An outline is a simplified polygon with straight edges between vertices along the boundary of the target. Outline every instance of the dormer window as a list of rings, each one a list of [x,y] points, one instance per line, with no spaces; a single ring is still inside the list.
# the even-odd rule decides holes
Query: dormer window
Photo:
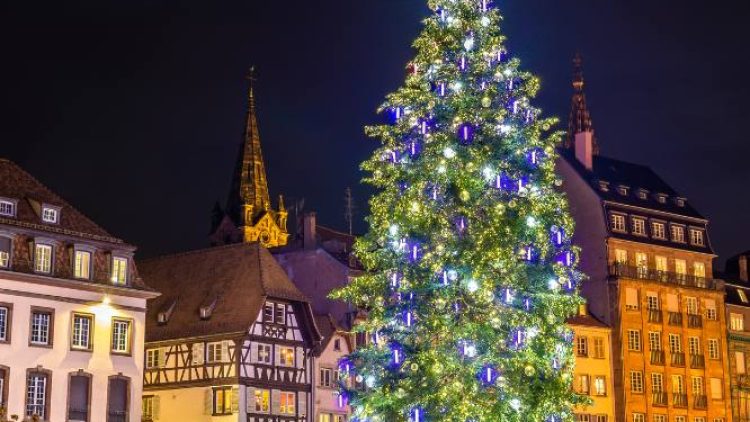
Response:
[[[638,198],[642,200],[647,200],[648,198],[648,191],[643,189],[640,189],[638,192]]]
[[[686,203],[686,202],[685,198],[677,198],[676,197],[675,202],[678,207],[684,207]]]
[[[282,303],[266,302],[264,306],[264,314],[263,318],[265,323],[273,323],[282,325],[286,324],[286,305]]]
[[[199,315],[202,320],[206,320],[210,319],[218,301],[218,297],[214,297],[209,301],[204,302],[199,309]]]
[[[685,227],[677,225],[672,225],[671,228],[672,241],[681,243],[685,243]]]
[[[626,231],[626,227],[625,216],[620,214],[613,214],[615,213],[611,214],[611,227],[613,231],[620,232],[624,232]]]
[[[12,217],[16,217],[16,202],[8,199],[0,199],[0,216]]]
[[[6,269],[10,267],[10,258],[11,254],[12,240],[8,237],[0,236],[0,269]]]
[[[666,204],[667,200],[667,195],[663,194],[657,194],[656,197],[657,201],[662,204]]]
[[[646,236],[646,222],[644,218],[638,217],[633,217],[632,222],[632,228],[633,232],[631,232],[635,235],[642,236]]]
[[[286,305],[284,304],[277,304],[276,307],[276,313],[275,322],[278,324],[282,324],[282,325],[286,324]]]
[[[603,181],[599,181],[599,187],[602,192],[608,192],[609,190],[609,182]]]
[[[74,277],[78,279],[90,279],[92,255],[90,251],[80,250],[74,250]]]
[[[746,304],[749,303],[748,298],[744,290],[738,288],[736,291],[741,301],[741,302]]]
[[[696,229],[692,229],[690,230],[691,236],[691,243],[696,246],[705,246],[704,232],[702,230]]]
[[[168,323],[170,318],[174,311],[176,307],[177,303],[177,299],[176,298],[168,302],[166,307],[162,308],[157,315],[157,322],[162,325]]]
[[[620,185],[619,187],[618,185],[618,193],[621,195],[626,196],[628,195],[629,187],[624,185]]]
[[[112,259],[111,282],[116,285],[125,285],[127,282],[128,260],[126,258],[118,257],[113,257]]]
[[[652,225],[652,234],[653,238],[658,239],[666,240],[666,231],[665,224],[660,222],[653,222]]]
[[[52,245],[36,243],[34,251],[34,266],[35,272],[39,273],[48,274],[52,272],[52,254],[53,250]]]
[[[44,222],[52,224],[57,224],[59,221],[59,217],[60,209],[58,208],[47,205],[43,205],[41,217]]]

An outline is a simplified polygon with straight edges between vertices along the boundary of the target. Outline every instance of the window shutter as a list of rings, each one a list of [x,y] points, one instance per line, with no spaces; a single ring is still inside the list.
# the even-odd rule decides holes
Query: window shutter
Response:
[[[626,288],[626,306],[636,308],[638,308],[638,294],[636,289],[632,288]]]
[[[304,368],[304,360],[305,356],[304,349],[301,347],[297,347],[296,350],[296,366],[299,370],[300,369]]]
[[[666,300],[667,298],[666,305],[667,311],[672,312],[679,312],[678,299],[676,294],[667,294]]]
[[[239,398],[240,393],[239,389],[240,390],[239,386],[233,386],[232,389],[231,404],[232,408],[231,406],[232,413],[239,413],[240,401],[240,396]]]
[[[155,420],[159,420],[160,418],[160,396],[154,396],[152,399],[152,419]]]
[[[204,397],[204,414],[207,415],[212,415],[213,413],[213,389],[209,387],[205,390]]]
[[[253,387],[247,387],[246,392],[246,412],[248,413],[255,412],[255,390],[257,390]]]
[[[305,392],[300,392],[298,395],[299,400],[298,401],[298,415],[301,416],[306,416],[307,414],[307,393]]]
[[[257,363],[258,361],[258,351],[259,343],[254,342],[250,342],[250,355],[251,363]]]
[[[722,399],[723,397],[722,380],[719,378],[711,378],[711,395],[712,399]]]
[[[192,346],[192,361],[194,365],[203,365],[205,361],[205,347],[204,343],[194,343]]]
[[[166,349],[162,348],[158,349],[158,367],[163,369],[166,365]]]
[[[281,364],[281,349],[278,345],[274,345],[275,357],[275,364],[276,366],[280,366]]]
[[[280,414],[280,401],[281,401],[280,397],[281,393],[280,390],[274,390],[276,389],[272,390],[271,391],[271,399],[272,403],[271,412],[276,415]]]
[[[231,362],[232,360],[229,353],[230,347],[230,346],[233,342],[230,340],[224,340],[221,345],[222,349],[222,361],[225,362]]]
[[[736,374],[746,374],[745,356],[744,352],[738,351],[736,351],[735,354]]]

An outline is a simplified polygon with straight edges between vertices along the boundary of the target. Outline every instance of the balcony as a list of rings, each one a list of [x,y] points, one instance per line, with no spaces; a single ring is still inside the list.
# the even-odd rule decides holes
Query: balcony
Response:
[[[128,412],[124,411],[109,410],[107,414],[107,422],[127,422],[129,421],[128,416]]]
[[[750,376],[748,375],[742,374],[744,375],[738,375],[736,379],[736,382],[738,386],[743,387],[750,387]]]
[[[68,411],[68,420],[71,421],[88,421],[88,410],[86,409],[80,409],[70,408]]]
[[[707,396],[705,395],[693,395],[693,405],[694,409],[701,409],[705,410],[707,407]]]
[[[691,354],[690,357],[690,367],[693,369],[704,369],[705,367],[705,356],[703,355],[697,355]]]
[[[715,280],[707,278],[693,276],[691,275],[659,271],[653,269],[641,267],[633,267],[620,264],[612,264],[610,267],[610,276],[647,280],[688,287],[701,288],[714,290],[717,288]]]
[[[650,353],[650,363],[653,365],[661,365],[661,366],[665,365],[665,355],[664,351],[660,350],[652,350]]]
[[[678,393],[674,393],[673,392],[672,397],[673,406],[676,407],[686,408],[687,406],[687,396],[686,394]]]
[[[668,312],[668,324],[674,326],[682,326],[682,314],[678,312]]]
[[[663,314],[661,310],[659,309],[649,309],[648,312],[648,322],[653,323],[662,323],[663,318]]]
[[[702,321],[702,316],[697,314],[688,314],[688,327],[691,328],[700,328],[703,326]]]
[[[667,406],[667,393],[666,393],[662,391],[656,391],[652,392],[652,401],[654,406]]]
[[[681,353],[673,353],[675,352],[671,353],[671,366],[680,367],[685,367],[685,353],[679,352]]]

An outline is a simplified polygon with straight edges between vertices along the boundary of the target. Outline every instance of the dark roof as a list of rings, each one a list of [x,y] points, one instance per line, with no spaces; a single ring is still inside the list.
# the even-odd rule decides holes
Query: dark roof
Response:
[[[47,232],[74,236],[113,243],[124,243],[119,239],[114,237],[64,200],[19,166],[9,160],[0,158],[0,197],[17,200],[16,217],[0,217],[0,223],[25,227]],[[43,203],[60,208],[59,223],[55,224],[44,223],[41,219],[41,207]]]
[[[589,172],[575,157],[572,150],[561,150],[560,153],[581,176],[591,184],[593,189],[602,200],[690,217],[705,220],[705,219],[686,199],[683,207],[676,204],[676,199],[681,198],[685,199],[650,168],[646,166],[635,164],[598,155],[593,156],[593,169]],[[637,194],[640,188],[649,192],[647,199],[640,199]],[[668,196],[667,200],[664,204],[657,200],[656,194],[664,194]],[[622,185],[628,187],[628,195],[623,195],[618,192],[618,187]],[[608,192],[599,188],[599,182],[605,182],[609,184]]]
[[[587,313],[586,315],[577,314],[574,316],[567,319],[567,323],[571,325],[589,326],[592,327],[608,328],[609,326],[592,315]]]
[[[161,292],[162,296],[149,302],[147,317],[147,341],[159,341],[187,337],[246,332],[258,315],[266,297],[291,301],[296,305],[300,314],[306,315],[300,323],[308,326],[312,342],[320,339],[315,327],[309,301],[304,295],[290,280],[268,250],[258,245],[242,243],[183,253],[139,262],[140,274],[148,284]],[[166,310],[176,300],[176,304],[167,324],[158,324],[157,317],[160,312]],[[200,318],[199,309],[207,304],[214,304],[211,317],[205,321]]]

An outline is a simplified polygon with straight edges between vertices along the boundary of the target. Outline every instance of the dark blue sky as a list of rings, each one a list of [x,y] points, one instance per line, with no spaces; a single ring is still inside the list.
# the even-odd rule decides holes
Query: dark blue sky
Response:
[[[307,210],[316,209],[323,224],[343,228],[343,191],[352,185],[360,218],[366,211],[366,189],[359,185],[358,165],[376,145],[362,135],[362,126],[379,120],[374,111],[386,93],[402,83],[405,65],[412,54],[410,46],[428,12],[422,0],[226,1],[132,1],[8,2],[0,7],[0,45],[2,52],[0,110],[0,155],[15,160],[110,231],[139,246],[145,255],[204,246],[213,202],[226,196],[245,114],[245,71],[253,62],[259,69],[258,95],[261,130],[272,192],[306,200]],[[748,103],[748,13],[737,3],[664,0],[501,0],[509,46],[525,65],[543,79],[544,88],[536,104],[566,123],[570,94],[571,57],[577,49],[585,55],[588,99],[603,154],[651,166],[711,219],[713,243],[722,257],[749,248],[750,223],[743,218],[750,214],[748,195],[750,144],[745,138]]]

